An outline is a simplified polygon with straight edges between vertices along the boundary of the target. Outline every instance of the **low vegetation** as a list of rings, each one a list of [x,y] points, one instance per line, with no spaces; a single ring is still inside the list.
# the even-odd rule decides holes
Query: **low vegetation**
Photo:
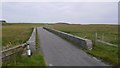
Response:
[[[13,24],[7,23],[5,24],[3,24],[2,27],[2,45],[3,47],[7,47],[8,48],[13,46],[16,45],[24,43],[28,40],[32,32],[33,27],[40,26],[44,25],[42,24],[29,24],[31,23],[27,24],[27,23],[22,24],[18,23],[20,24],[16,23],[15,24],[11,23]]]
[[[0,48],[2,45],[2,25],[0,23]]]
[[[91,51],[86,52],[94,56],[99,58],[100,59],[104,59],[101,61],[105,61],[106,63],[106,60],[108,64],[118,65],[118,48],[106,45],[106,44],[101,43],[97,43],[96,47],[94,47],[96,48]]]
[[[42,26],[45,24],[32,24],[28,23],[30,24],[25,23],[23,24],[24,23],[20,24],[20,23],[15,24],[11,23],[13,24],[5,23],[7,24],[3,24],[2,31],[3,31],[2,35],[3,33],[2,40],[3,38],[2,43],[4,47],[5,47],[9,45],[9,47],[12,47],[19,44],[25,43],[29,38],[32,32],[33,28],[33,27]],[[25,66],[29,68],[29,66],[35,66],[39,68],[39,66],[45,66],[44,58],[43,57],[41,52],[39,51],[35,51],[31,57],[29,57],[26,55],[22,55],[21,51],[20,53],[17,53],[11,57],[8,61],[2,63],[4,64],[2,64],[3,66],[1,67],[6,68],[6,66],[8,66],[12,68],[14,65],[14,67],[18,66],[22,66],[26,67]],[[36,43],[37,42],[39,41],[36,39]],[[39,45],[37,43],[35,44]]]
[[[14,56],[12,56],[11,60],[9,60],[2,64],[3,68],[7,66],[46,66],[45,65],[43,57],[40,52],[36,52],[30,57],[29,57],[26,55],[23,56],[23,55],[18,54]],[[13,67],[11,67],[11,68],[12,68]]]
[[[73,25],[67,24],[55,24],[57,25],[52,25],[50,26],[49,24],[49,27],[62,31],[68,33],[84,38],[91,39],[93,43],[94,41],[94,32],[97,32],[98,34],[98,38],[101,39],[101,38],[104,33],[104,39],[105,37],[104,41],[114,44],[118,45],[118,26],[116,25],[85,25],[71,24]],[[105,44],[99,43],[98,42],[95,48],[96,49],[94,49],[90,51],[85,51],[88,53],[100,59],[104,59],[102,60],[110,64],[117,65],[118,63],[118,48],[110,46]]]
[[[101,40],[103,35],[104,39],[103,40],[110,43],[115,44],[117,45],[118,43],[118,26],[116,25],[85,25],[71,24],[73,25],[67,24],[69,25],[61,24],[55,24],[57,25],[53,25],[52,27],[61,31],[75,35],[85,38],[91,39],[94,40],[94,32],[97,32],[99,40],[100,38]]]
[[[36,50],[40,49],[39,48],[39,45],[38,40],[39,42],[38,36],[37,27],[36,30]]]

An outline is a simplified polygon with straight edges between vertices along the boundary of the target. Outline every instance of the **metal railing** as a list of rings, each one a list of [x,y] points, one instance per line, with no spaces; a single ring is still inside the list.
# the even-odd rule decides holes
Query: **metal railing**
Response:
[[[21,48],[23,51],[26,46],[26,43],[23,44],[19,45],[18,45],[14,47],[1,51],[2,55],[2,57],[0,57],[2,60],[3,61],[7,59],[9,57],[21,51]]]

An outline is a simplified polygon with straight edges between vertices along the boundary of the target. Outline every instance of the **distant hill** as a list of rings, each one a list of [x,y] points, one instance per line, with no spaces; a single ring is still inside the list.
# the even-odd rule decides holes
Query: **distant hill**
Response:
[[[70,23],[59,22],[57,23],[55,24],[68,24]]]

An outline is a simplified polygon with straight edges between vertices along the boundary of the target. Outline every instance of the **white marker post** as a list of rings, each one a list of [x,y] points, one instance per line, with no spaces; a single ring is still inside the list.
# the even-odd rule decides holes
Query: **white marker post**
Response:
[[[32,53],[30,49],[30,47],[28,43],[26,48],[28,57],[31,57]]]
[[[28,49],[27,52],[28,57],[31,57],[32,54],[30,49]]]

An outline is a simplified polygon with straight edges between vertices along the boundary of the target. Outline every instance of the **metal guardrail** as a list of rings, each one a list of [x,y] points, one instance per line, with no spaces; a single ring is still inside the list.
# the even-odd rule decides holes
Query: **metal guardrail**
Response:
[[[11,56],[14,55],[14,54],[19,52],[20,50],[25,48],[26,47],[26,43],[19,45],[5,50],[1,51],[2,55],[2,57],[0,57],[1,60],[2,58],[2,61],[6,60],[6,58]]]

